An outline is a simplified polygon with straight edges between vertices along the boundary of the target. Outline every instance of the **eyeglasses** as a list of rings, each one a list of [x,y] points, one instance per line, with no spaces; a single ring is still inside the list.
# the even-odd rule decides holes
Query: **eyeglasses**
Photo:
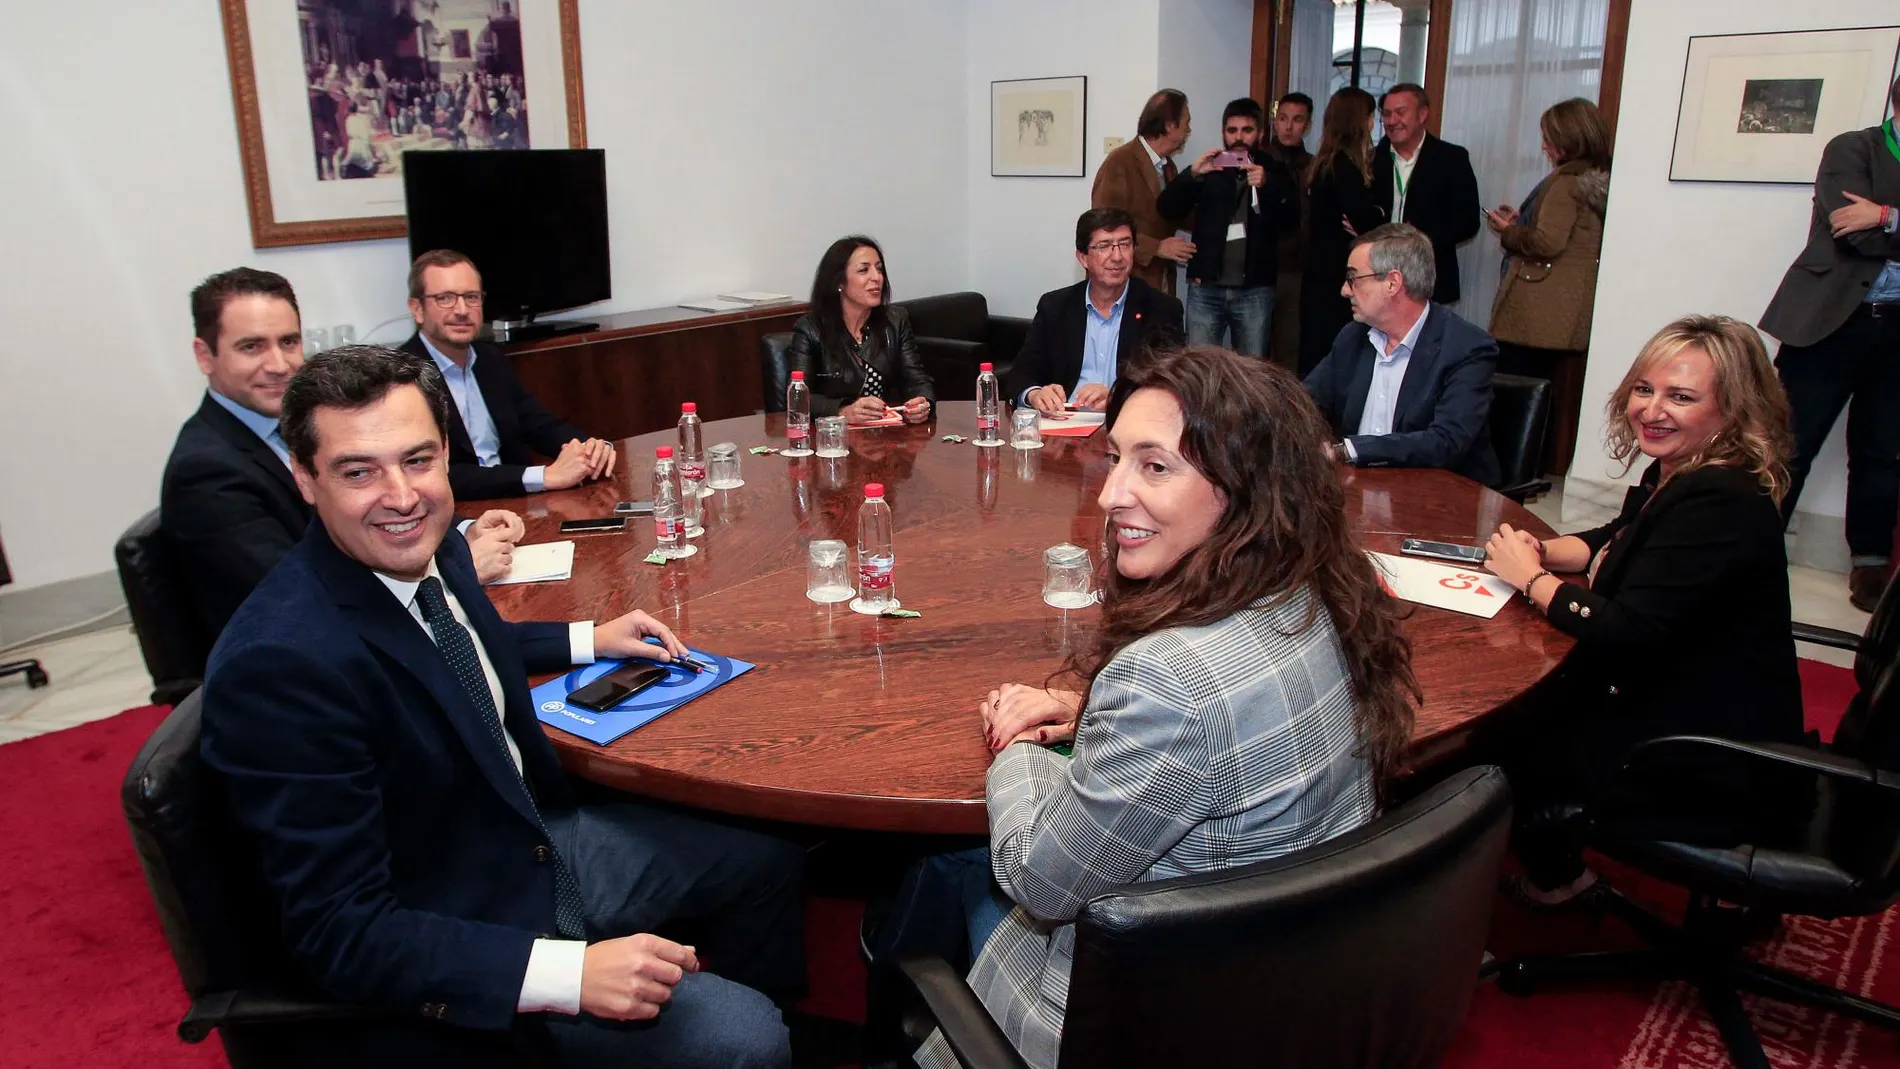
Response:
[[[447,310],[454,308],[459,301],[472,308],[482,306],[485,294],[481,291],[468,291],[466,292],[442,292],[424,295],[424,299],[431,301],[438,309]]]
[[[1345,283],[1349,286],[1356,284],[1356,282],[1367,279],[1384,277],[1393,272],[1376,272],[1370,271],[1364,274],[1354,275],[1350,274],[1344,279]]]
[[[1121,239],[1114,241],[1104,241],[1091,244],[1086,247],[1088,252],[1099,254],[1107,253],[1112,250],[1124,252],[1131,251],[1136,243],[1131,239]]]

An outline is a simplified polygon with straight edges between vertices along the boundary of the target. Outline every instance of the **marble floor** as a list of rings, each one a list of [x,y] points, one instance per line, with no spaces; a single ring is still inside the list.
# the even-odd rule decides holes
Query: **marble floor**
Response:
[[[124,709],[149,704],[152,682],[145,670],[131,627],[119,625],[0,655],[0,662],[30,657],[40,659],[52,679],[46,688],[29,689],[21,675],[0,679],[0,744],[114,715]],[[1802,567],[1790,567],[1789,576],[1792,604],[1796,620],[1861,633],[1869,617],[1849,605],[1844,575]],[[1554,492],[1531,504],[1530,510],[1562,533],[1586,529],[1604,523],[1610,517],[1586,505],[1580,514],[1573,503],[1570,515],[1563,515],[1560,493]],[[1800,644],[1800,655],[1834,664],[1851,665],[1852,653]]]

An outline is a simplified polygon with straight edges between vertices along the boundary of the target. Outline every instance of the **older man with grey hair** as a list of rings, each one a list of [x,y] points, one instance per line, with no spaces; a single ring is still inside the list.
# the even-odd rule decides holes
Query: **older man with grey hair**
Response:
[[[1354,321],[1340,331],[1329,354],[1303,381],[1339,438],[1331,447],[1337,460],[1361,466],[1443,467],[1490,486],[1500,481],[1500,467],[1490,442],[1488,421],[1497,348],[1491,336],[1431,299],[1437,277],[1431,240],[1413,225],[1384,224],[1359,237],[1351,249],[1342,293],[1350,300]]]

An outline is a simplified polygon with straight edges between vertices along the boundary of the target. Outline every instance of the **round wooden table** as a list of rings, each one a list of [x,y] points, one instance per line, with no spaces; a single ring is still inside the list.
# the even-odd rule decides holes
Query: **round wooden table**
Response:
[[[649,497],[653,447],[675,441],[672,430],[625,440],[616,477],[606,483],[480,505],[516,509],[528,520],[528,543],[575,537],[574,573],[567,582],[492,587],[493,601],[509,619],[605,619],[643,607],[697,648],[754,662],[757,669],[604,747],[548,729],[570,772],[631,793],[729,813],[825,826],[894,831],[984,834],[984,781],[990,759],[975,706],[988,690],[1004,682],[1042,683],[1091,632],[1097,609],[1063,613],[1040,600],[1044,548],[1067,541],[1100,554],[1103,514],[1096,502],[1106,471],[1103,437],[1050,439],[1043,449],[985,448],[939,440],[946,434],[974,435],[974,404],[948,401],[927,425],[848,431],[849,457],[833,460],[747,454],[747,446],[784,444],[781,414],[710,422],[705,441],[740,445],[745,486],[704,499],[706,528],[696,556],[661,567],[642,563],[654,540],[643,518],[621,533],[559,536],[559,520],[607,515],[616,500]],[[1489,620],[1418,606],[1406,624],[1424,700],[1414,740],[1420,763],[1459,749],[1475,721],[1522,694],[1555,667],[1572,643],[1518,598]],[[1479,543],[1503,521],[1546,535],[1549,529],[1519,505],[1448,471],[1340,469],[1365,547],[1394,553],[1402,536]],[[806,545],[815,538],[855,539],[862,486],[881,481],[894,514],[897,594],[920,618],[867,617],[805,598]]]

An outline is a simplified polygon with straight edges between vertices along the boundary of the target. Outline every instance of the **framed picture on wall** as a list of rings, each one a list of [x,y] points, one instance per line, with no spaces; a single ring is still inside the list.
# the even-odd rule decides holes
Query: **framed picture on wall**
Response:
[[[254,246],[269,247],[397,237],[406,234],[401,158],[408,149],[500,150],[586,147],[576,0],[220,0]]]
[[[992,176],[1084,177],[1087,76],[992,81]]]
[[[1690,37],[1670,171],[1670,180],[1812,184],[1825,143],[1843,132],[1877,125],[1887,114],[1889,93],[1900,58],[1900,26]]]

